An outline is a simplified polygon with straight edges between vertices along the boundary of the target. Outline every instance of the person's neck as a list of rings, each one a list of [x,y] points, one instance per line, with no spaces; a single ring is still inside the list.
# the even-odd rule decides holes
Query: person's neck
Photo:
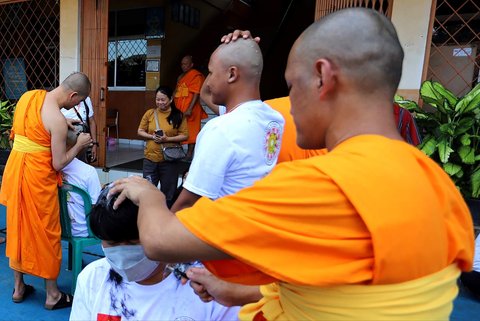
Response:
[[[60,87],[56,87],[56,88],[46,93],[45,99],[49,101],[48,107],[52,105],[52,103],[60,109],[65,105],[66,105],[66,100],[62,97],[64,97],[62,89]]]
[[[403,140],[398,132],[393,113],[393,101],[386,99],[379,99],[371,96],[367,97],[363,96],[352,99],[340,98],[341,102],[336,103],[335,106],[342,106],[336,110],[335,116],[329,127],[325,137],[326,149],[331,150],[344,141],[356,136],[365,135],[377,135],[392,139]]]
[[[255,91],[250,91],[238,92],[228,98],[230,99],[225,104],[227,113],[232,111],[242,104],[247,102],[250,101],[256,100],[260,100],[260,92],[257,90],[253,90]]]
[[[152,285],[160,283],[164,278],[164,272],[166,264],[160,263],[158,267],[155,270],[147,279],[140,281],[136,282],[139,284],[144,285]]]

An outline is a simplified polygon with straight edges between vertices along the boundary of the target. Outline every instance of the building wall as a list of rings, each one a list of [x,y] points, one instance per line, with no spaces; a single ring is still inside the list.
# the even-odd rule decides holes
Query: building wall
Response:
[[[392,21],[396,28],[405,53],[405,58],[403,64],[403,71],[398,93],[408,98],[417,100],[419,96],[418,91],[422,81],[422,77],[428,40],[428,30],[430,22],[430,16],[432,4],[432,0],[395,0],[392,13]]]
[[[80,14],[79,3],[80,0],[60,0],[60,55],[59,70],[60,68],[59,81],[61,82],[71,73],[80,69],[80,43],[79,30],[80,26],[79,21]]]

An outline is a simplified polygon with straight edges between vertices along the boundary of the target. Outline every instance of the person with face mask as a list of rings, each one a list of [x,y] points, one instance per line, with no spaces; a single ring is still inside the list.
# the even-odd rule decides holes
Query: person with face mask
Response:
[[[146,257],[142,246],[139,242],[139,232],[136,224],[139,208],[129,201],[125,202],[113,211],[113,203],[117,197],[106,198],[111,186],[107,185],[102,191],[89,217],[92,232],[102,240],[102,247],[106,257],[93,262],[86,267],[79,275],[70,320],[180,320],[237,320],[238,307],[227,308],[215,302],[205,304],[194,293],[191,287],[187,285],[182,285],[177,273],[165,273],[166,263],[151,260]]]

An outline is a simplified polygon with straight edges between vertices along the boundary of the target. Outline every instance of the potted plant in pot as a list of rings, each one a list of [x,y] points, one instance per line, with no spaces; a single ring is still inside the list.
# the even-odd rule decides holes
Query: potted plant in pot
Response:
[[[469,204],[471,211],[474,212],[474,208],[479,206],[480,184],[480,84],[476,85],[473,89],[462,97],[458,97],[439,83],[434,81],[425,81],[420,88],[420,97],[426,105],[421,109],[416,102],[405,100],[398,95],[395,99],[397,103],[415,114],[416,121],[424,136],[423,141],[418,147],[440,165],[446,171]],[[473,213],[475,218],[478,214]]]
[[[9,137],[13,122],[13,117],[15,106],[15,104],[10,102],[7,100],[0,102],[0,167],[1,165],[0,172],[0,176],[3,172],[3,167],[7,160],[10,153],[11,147],[11,142]]]

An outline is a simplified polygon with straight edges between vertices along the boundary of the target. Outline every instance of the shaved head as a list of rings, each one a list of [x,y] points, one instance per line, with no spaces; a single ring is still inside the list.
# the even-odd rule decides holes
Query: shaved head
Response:
[[[359,90],[373,91],[378,89],[387,91],[393,97],[400,81],[404,54],[395,29],[392,23],[383,15],[373,10],[361,8],[351,8],[335,12],[319,20],[304,31],[297,41],[292,52],[296,57],[302,60],[307,67],[314,66],[316,59],[325,58],[329,60],[346,75]]]
[[[78,72],[76,72],[71,74],[61,83],[61,87],[71,91],[76,92],[82,97],[85,98],[89,95],[91,88],[91,84],[89,79],[84,73]]]
[[[226,44],[221,44],[213,54],[221,61],[222,65],[226,67],[233,66],[237,66],[242,72],[243,77],[245,77],[250,81],[254,80],[259,82],[260,80],[263,67],[263,59],[261,51],[257,43],[251,39],[240,39]]]

